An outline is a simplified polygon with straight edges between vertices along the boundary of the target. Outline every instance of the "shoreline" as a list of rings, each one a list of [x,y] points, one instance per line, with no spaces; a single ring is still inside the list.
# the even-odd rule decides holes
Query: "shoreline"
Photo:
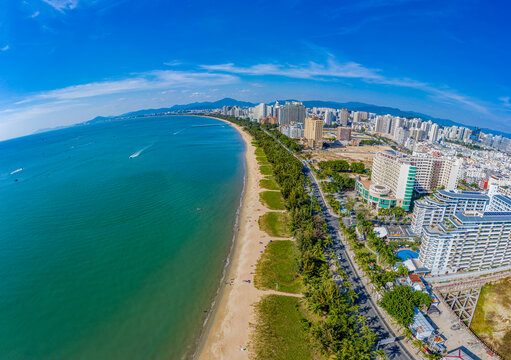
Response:
[[[251,142],[251,136],[244,132],[239,126],[222,119],[216,118],[209,116],[201,116],[224,122],[233,127],[240,135],[245,145],[245,150],[243,155],[245,159],[244,164],[244,173],[242,190],[238,207],[236,211],[233,229],[233,234],[229,250],[216,293],[213,299],[207,316],[203,323],[203,326],[195,343],[195,348],[191,359],[197,359],[203,351],[207,339],[208,339],[211,328],[214,323],[217,316],[217,309],[222,302],[229,284],[228,279],[230,279],[231,271],[236,251],[236,248],[240,232],[240,222],[241,214],[245,201],[245,197],[247,189],[248,170],[247,161],[248,142],[244,135],[245,134]]]
[[[253,282],[256,264],[270,238],[267,234],[259,230],[258,217],[269,210],[259,202],[260,187],[259,182],[263,177],[259,171],[259,165],[256,159],[255,148],[252,144],[253,138],[239,126],[222,119],[209,116],[203,116],[224,122],[236,129],[241,136],[245,144],[245,180],[238,217],[238,227],[229,256],[230,262],[227,266],[216,297],[212,305],[211,314],[202,331],[193,358],[199,360],[249,359],[248,347],[252,330],[250,324],[255,322],[255,315],[253,305],[258,302],[265,292],[254,287]],[[244,282],[249,279],[251,283]]]

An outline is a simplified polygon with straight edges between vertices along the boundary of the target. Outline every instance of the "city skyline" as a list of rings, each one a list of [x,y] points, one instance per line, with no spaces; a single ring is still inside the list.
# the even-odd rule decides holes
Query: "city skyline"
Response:
[[[177,104],[231,97],[247,101],[268,102],[278,98],[342,101],[357,101],[415,111],[473,126],[482,126],[505,132],[511,129],[510,74],[506,65],[510,50],[500,45],[506,41],[505,5],[488,6],[480,1],[450,3],[388,0],[364,1],[356,3],[265,2],[249,5],[227,2],[211,5],[206,3],[172,4],[157,1],[144,5],[128,1],[46,0],[30,3],[8,4],[0,19],[0,99],[0,138],[5,139],[29,134],[38,129],[69,125],[85,121],[99,115],[108,116],[146,108],[157,108]]]

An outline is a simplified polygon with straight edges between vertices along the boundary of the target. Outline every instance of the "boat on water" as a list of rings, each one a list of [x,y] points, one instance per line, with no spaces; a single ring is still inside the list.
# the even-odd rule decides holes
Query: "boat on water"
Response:
[[[18,168],[20,169],[17,169],[11,172],[10,175],[17,173],[25,169],[21,168]]]

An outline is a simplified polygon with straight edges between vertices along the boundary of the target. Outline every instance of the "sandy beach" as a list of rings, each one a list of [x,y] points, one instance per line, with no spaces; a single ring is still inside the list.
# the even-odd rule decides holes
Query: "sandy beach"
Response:
[[[255,316],[253,306],[263,295],[273,292],[257,290],[253,284],[254,275],[256,264],[270,238],[267,234],[260,230],[257,222],[259,217],[269,210],[259,201],[260,186],[259,181],[264,177],[260,174],[255,152],[255,148],[251,143],[252,137],[238,126],[228,123],[239,131],[246,145],[246,151],[245,155],[247,168],[246,186],[239,219],[240,230],[233,249],[231,266],[225,279],[227,283],[220,294],[214,314],[201,342],[201,346],[198,356],[199,360],[220,359],[224,360],[249,359],[249,341],[252,328],[250,324],[255,322]],[[251,280],[250,284],[243,280]]]

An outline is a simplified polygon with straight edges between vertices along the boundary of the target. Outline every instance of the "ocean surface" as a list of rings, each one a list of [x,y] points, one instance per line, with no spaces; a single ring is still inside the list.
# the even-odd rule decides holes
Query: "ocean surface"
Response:
[[[245,168],[243,155],[244,145],[240,135],[231,127],[213,119],[181,116],[169,116],[123,120],[68,128],[0,142],[0,359],[181,359],[190,355],[217,290],[232,241],[233,228],[243,186]]]

